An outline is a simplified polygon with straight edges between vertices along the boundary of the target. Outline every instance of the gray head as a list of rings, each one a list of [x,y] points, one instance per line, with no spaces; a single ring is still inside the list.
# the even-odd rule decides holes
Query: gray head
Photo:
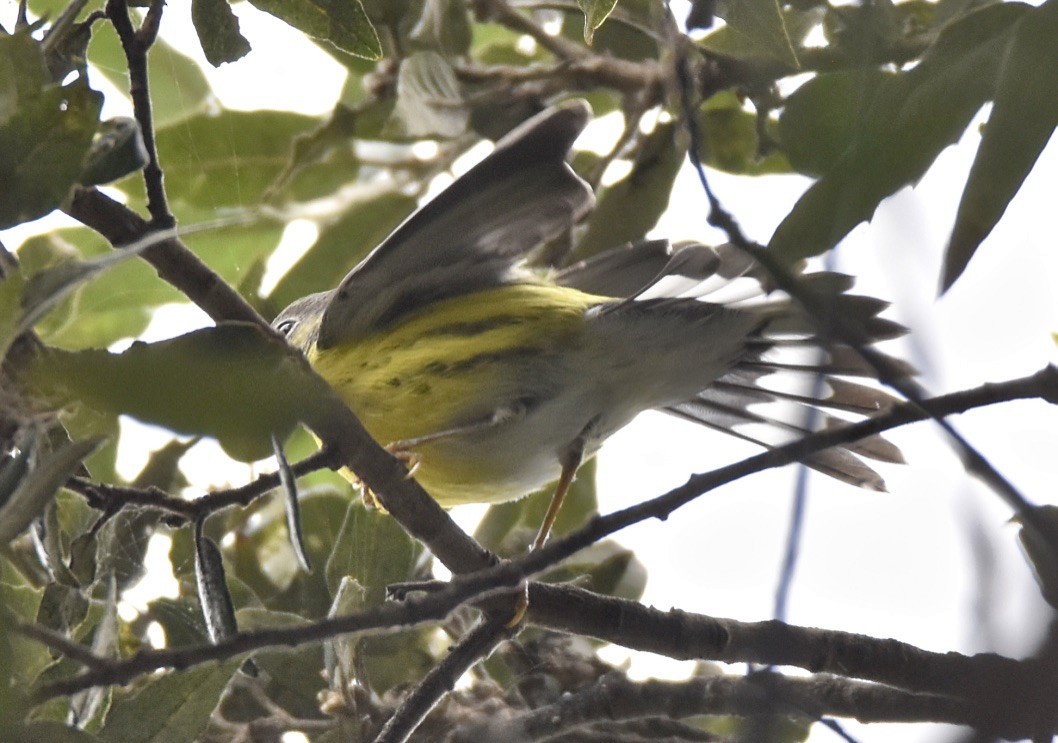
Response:
[[[278,314],[272,322],[272,326],[286,337],[289,343],[305,353],[316,343],[323,314],[334,294],[333,290],[309,295],[293,302]]]

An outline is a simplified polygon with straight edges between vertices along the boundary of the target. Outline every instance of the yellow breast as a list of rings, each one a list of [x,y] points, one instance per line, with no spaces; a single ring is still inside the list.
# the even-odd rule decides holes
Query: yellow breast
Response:
[[[494,414],[519,403],[519,398],[546,388],[553,365],[562,363],[562,356],[577,347],[585,323],[584,310],[607,299],[549,284],[516,284],[444,300],[382,332],[328,349],[310,348],[307,355],[313,366],[333,387],[380,443],[387,444],[449,431],[488,421]],[[444,505],[476,500],[498,500],[523,494],[496,491],[517,486],[504,482],[507,463],[499,457],[477,457],[465,440],[455,447],[442,439],[414,448],[420,461],[416,476],[423,486]]]

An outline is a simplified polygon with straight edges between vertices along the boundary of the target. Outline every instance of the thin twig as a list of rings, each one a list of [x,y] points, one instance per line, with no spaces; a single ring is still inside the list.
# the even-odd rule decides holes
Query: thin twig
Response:
[[[97,655],[89,648],[71,640],[64,635],[43,625],[23,622],[14,623],[13,630],[24,636],[37,641],[90,669],[101,669],[111,662],[108,658]]]
[[[155,139],[147,60],[148,53],[157,38],[165,0],[152,0],[140,29],[134,27],[126,0],[108,0],[104,9],[122,44],[129,70],[130,90],[135,115],[149,159],[143,171],[150,222],[94,188],[76,188],[66,209],[68,214],[105,237],[116,248],[133,243],[154,231],[172,228],[176,221],[170,210],[164,187],[164,175],[158,159]],[[255,309],[178,239],[172,237],[144,250],[142,255],[157,271],[160,277],[176,287],[217,322],[228,320],[252,322],[268,329],[268,324]]]
[[[148,161],[144,168],[144,178],[147,194],[147,208],[152,217],[151,227],[166,229],[175,225],[175,219],[169,209],[164,187],[163,173],[158,160],[155,140],[147,61],[147,56],[158,35],[165,0],[152,0],[143,22],[138,30],[133,27],[126,0],[107,0],[106,12],[112,23],[122,44],[129,72],[130,90],[135,117],[140,127],[144,145],[148,155]]]
[[[586,48],[559,35],[552,35],[525,15],[512,8],[505,0],[479,0],[478,4],[492,20],[514,31],[528,35],[544,48],[560,59],[567,61],[582,59],[591,54]]]
[[[512,630],[502,618],[491,618],[482,621],[449,650],[448,655],[421,680],[389,719],[373,743],[404,743],[443,696],[452,690],[459,678],[478,662],[488,657],[501,642],[511,636]]]
[[[267,322],[245,299],[177,238],[173,237],[162,241],[143,250],[141,254],[156,270],[160,278],[170,283],[204,311],[216,322],[227,321],[241,321],[255,323],[269,332],[273,332]],[[155,228],[138,214],[95,188],[75,188],[70,204],[64,207],[69,215],[100,234],[116,247],[131,245],[153,232]]]
[[[180,670],[208,662],[228,659],[268,647],[297,646],[345,635],[375,630],[390,630],[396,627],[409,627],[445,619],[452,610],[472,599],[486,599],[492,596],[504,596],[509,603],[521,580],[520,571],[509,563],[503,563],[491,569],[455,578],[446,588],[401,602],[388,603],[354,614],[322,619],[300,626],[239,632],[214,644],[189,646],[140,651],[129,659],[117,660],[94,656],[89,670],[79,675],[45,684],[37,689],[34,697],[37,702],[56,696],[71,694],[95,686],[126,683],[143,674],[164,668]],[[15,630],[25,634],[19,626]]]
[[[678,657],[703,657],[734,662],[768,662],[850,674],[927,693],[950,693],[992,687],[1016,690],[1039,680],[1035,666],[988,653],[970,658],[954,653],[930,653],[902,643],[836,632],[789,627],[777,621],[749,624],[673,612],[666,614],[634,603],[607,598],[571,588],[530,584],[529,620],[548,626]],[[101,660],[100,668],[39,688],[36,697],[42,699],[102,684],[124,683],[144,673],[163,667],[184,668],[208,661],[228,658],[266,647],[303,644],[339,635],[441,620],[463,602],[494,596],[508,598],[522,580],[627,526],[649,518],[664,517],[702,493],[756,470],[797,461],[797,457],[929,417],[910,404],[902,404],[885,414],[841,429],[820,432],[795,443],[691,479],[686,485],[648,502],[590,521],[587,526],[528,555],[473,574],[457,576],[447,587],[400,604],[388,604],[354,615],[321,620],[305,626],[240,633],[215,645],[146,651],[124,661]],[[935,413],[946,415],[984,405],[1035,396],[1058,403],[1058,370],[1049,366],[1033,376],[937,398],[927,403]]]
[[[278,472],[263,474],[244,486],[211,492],[198,498],[189,500],[171,495],[163,490],[152,487],[142,488],[118,486],[93,482],[83,477],[71,477],[65,487],[83,495],[103,511],[112,514],[124,507],[132,506],[154,508],[179,516],[188,521],[200,520],[218,511],[234,506],[247,506],[259,497],[271,491],[280,484],[280,476]],[[298,478],[321,469],[336,467],[337,463],[333,454],[324,449],[290,466],[294,476]]]
[[[897,391],[913,404],[922,409],[928,394],[922,386],[911,379],[885,355],[862,341],[862,332],[844,316],[830,312],[802,285],[792,273],[761,246],[747,238],[733,216],[723,206],[711,188],[698,154],[699,132],[691,101],[691,83],[686,63],[679,63],[677,68],[681,82],[680,88],[685,120],[690,139],[687,155],[695,169],[709,204],[708,223],[724,231],[731,243],[745,252],[763,267],[778,287],[797,300],[826,334],[855,350],[872,368],[880,381]],[[942,416],[931,415],[934,421],[944,430],[968,472],[982,480],[1014,510],[1026,525],[1034,529],[1046,540],[1048,532],[1031,503],[975,448]],[[1058,545],[1053,556],[1058,566]]]
[[[759,673],[749,677],[715,676],[676,682],[655,680],[635,682],[615,672],[577,693],[566,695],[556,703],[512,717],[496,717],[458,731],[451,743],[491,743],[501,741],[544,741],[564,731],[601,722],[634,720],[651,716],[677,719],[700,715],[787,716],[815,721],[824,715],[854,717],[863,722],[941,722],[964,724],[975,718],[975,711],[966,701],[937,695],[910,693],[882,685],[830,677],[788,678],[772,673]]]

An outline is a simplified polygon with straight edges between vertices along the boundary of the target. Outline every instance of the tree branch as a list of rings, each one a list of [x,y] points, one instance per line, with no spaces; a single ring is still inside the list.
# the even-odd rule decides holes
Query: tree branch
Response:
[[[402,743],[407,740],[426,716],[436,705],[444,695],[451,691],[460,677],[478,662],[488,657],[501,642],[511,636],[513,631],[502,618],[486,618],[449,650],[449,654],[422,679],[386,723],[373,743]]]
[[[503,741],[544,741],[561,732],[602,722],[625,721],[654,717],[677,719],[700,715],[791,716],[814,721],[825,715],[856,718],[862,722],[944,722],[964,725],[974,717],[974,710],[965,701],[936,695],[910,693],[884,686],[830,677],[790,678],[769,672],[745,676],[714,676],[678,682],[652,680],[636,683],[617,673],[607,675],[594,684],[555,703],[511,718],[497,717],[460,730],[452,739],[452,743],[499,743]]]
[[[130,79],[130,95],[132,99],[135,117],[140,127],[144,145],[148,155],[148,161],[144,168],[144,179],[148,198],[147,208],[152,217],[151,227],[165,229],[175,225],[175,219],[169,209],[164,186],[164,178],[158,160],[154,134],[152,107],[150,95],[147,56],[150,49],[157,37],[165,0],[152,0],[143,22],[138,30],[134,29],[127,5],[127,0],[108,0],[105,10],[118,35],[125,53]]]
[[[79,652],[78,662],[91,668],[79,675],[44,684],[35,690],[34,697],[37,702],[56,696],[71,694],[95,686],[127,683],[139,676],[163,668],[180,670],[204,663],[234,658],[253,651],[271,647],[294,647],[339,636],[376,630],[387,631],[400,627],[408,628],[428,622],[437,622],[447,618],[451,611],[472,599],[486,600],[492,596],[514,596],[523,578],[512,563],[503,563],[491,569],[458,577],[442,589],[401,602],[391,602],[353,614],[322,619],[299,626],[239,632],[214,644],[192,645],[177,648],[145,649],[126,659],[112,659]],[[35,631],[36,624],[12,623],[12,629],[25,636],[43,640],[48,639]]]
[[[865,343],[862,329],[848,318],[833,312],[762,246],[748,239],[731,213],[726,210],[711,188],[698,154],[700,137],[691,94],[693,89],[687,56],[677,63],[684,119],[690,138],[688,157],[695,169],[709,204],[707,223],[724,231],[730,242],[751,257],[764,269],[777,286],[799,302],[816,324],[821,335],[835,339],[856,351],[871,367],[880,381],[898,392],[913,404],[924,410],[928,392],[912,379],[888,356]],[[1049,538],[1049,531],[1037,514],[1033,505],[975,448],[943,416],[930,414],[932,418],[948,435],[948,439],[969,473],[982,480],[1012,508],[1026,526],[1032,528],[1051,549],[1052,562],[1058,567],[1058,545]]]
[[[174,496],[158,488],[144,488],[117,486],[104,483],[94,483],[82,477],[71,477],[65,487],[86,497],[90,505],[107,513],[115,513],[123,507],[132,506],[155,508],[181,517],[191,522],[206,518],[213,513],[234,506],[246,506],[280,485],[279,472],[263,474],[251,482],[241,487],[215,491],[190,500]],[[296,478],[326,468],[335,468],[338,464],[330,450],[323,449],[318,452],[292,465],[291,468]]]
[[[975,713],[960,722],[1025,736],[1045,694],[1041,689],[1054,689],[1053,671],[1034,658],[1017,660],[990,653],[968,656],[953,652],[937,653],[894,640],[837,631],[793,626],[778,621],[744,622],[689,613],[677,609],[662,611],[626,600],[600,596],[576,589],[533,583],[530,587],[530,618],[536,624],[682,660],[702,659],[730,663],[748,663],[798,667],[817,673],[828,673],[870,681],[915,693],[955,697],[971,702]]]
[[[477,0],[474,4],[479,15],[490,19],[514,31],[527,35],[558,58],[565,61],[583,59],[592,54],[586,48],[561,36],[549,34],[546,30],[521,13],[512,8],[505,0]]]
[[[986,654],[970,658],[954,653],[929,653],[901,643],[841,633],[790,627],[777,621],[749,624],[673,612],[667,614],[636,604],[561,587],[530,584],[529,619],[535,623],[680,658],[685,657],[789,665],[856,675],[920,692],[948,694],[972,693],[976,703],[981,689],[1024,690],[1023,698],[1035,700],[1050,687],[1054,677],[1037,664]],[[214,645],[144,651],[126,660],[96,659],[88,672],[40,687],[35,695],[38,700],[98,685],[121,683],[164,666],[178,669],[213,660],[233,657],[265,647],[302,644],[345,634],[441,620],[463,602],[497,596],[507,601],[522,580],[608,535],[646,518],[661,518],[705,492],[754,471],[793,462],[803,455],[927,417],[918,407],[906,402],[886,413],[844,428],[820,432],[794,443],[690,479],[686,485],[647,502],[591,521],[587,526],[527,556],[467,575],[457,575],[445,589],[398,604],[388,604],[354,615],[323,620],[301,627],[243,632]],[[358,470],[394,515],[411,520],[431,550],[436,545],[459,574],[490,563],[493,558],[453,524],[445,512],[410,479],[401,464],[393,460],[392,472]],[[946,415],[982,405],[1029,397],[1058,401],[1058,369],[1048,367],[1030,377],[937,398],[926,403],[932,413]],[[346,431],[344,427],[357,422],[345,408],[335,408],[335,420],[316,421],[339,427],[326,431],[348,447],[367,432]],[[391,459],[379,448],[382,457],[339,449],[340,460],[358,466],[363,458],[373,468]],[[1022,724],[1015,708],[996,713],[997,728]],[[428,522],[432,508],[448,523]]]
[[[160,277],[175,287],[209,315],[215,321],[242,321],[255,323],[272,333],[270,326],[246,300],[176,237],[163,240],[143,250],[141,254],[155,269]],[[153,226],[130,209],[95,188],[77,188],[66,211],[70,216],[102,235],[115,247],[122,247],[134,243],[152,232]]]
[[[126,682],[138,674],[164,667],[183,668],[206,661],[227,658],[264,647],[301,644],[342,634],[440,620],[462,602],[497,593],[507,595],[524,579],[627,526],[649,518],[665,518],[678,507],[716,487],[761,469],[792,463],[807,454],[927,417],[914,406],[906,402],[879,416],[839,429],[827,430],[723,468],[690,478],[687,484],[661,496],[610,515],[596,517],[583,528],[521,558],[473,572],[476,564],[488,567],[493,558],[452,523],[423,527],[428,547],[438,545],[458,574],[449,585],[432,593],[358,614],[320,621],[303,627],[245,632],[215,645],[141,652],[125,662],[100,659],[105,668],[40,689],[41,697],[73,692],[94,685]],[[573,589],[530,584],[529,619],[536,624],[682,658],[688,647],[706,648],[696,656],[719,660],[799,665],[781,651],[791,645],[784,639],[776,649],[782,657],[759,657],[759,648],[772,646],[757,639],[739,647],[755,649],[737,657],[717,654],[723,649],[732,652],[729,638],[736,634],[719,620],[703,619],[706,624],[681,633],[672,624],[692,615],[677,612],[666,615],[632,602],[624,602]],[[1034,397],[1058,402],[1058,370],[1050,366],[1028,377],[936,398],[928,403],[935,413],[947,415],[983,405]],[[384,485],[387,476],[395,477],[398,489],[376,492],[415,498],[418,492],[450,523],[450,518],[406,474],[402,464],[394,461],[394,471],[376,483]],[[419,506],[399,498],[384,502],[394,515],[429,519],[429,506],[419,513]],[[853,660],[838,655],[833,666],[818,666],[818,653],[802,660],[808,670],[846,670]],[[841,646],[833,637],[859,637],[812,629],[832,647]],[[865,637],[866,642],[894,643],[903,655],[910,646]],[[895,684],[898,680],[887,676],[873,680]],[[779,621],[754,626],[788,627]],[[999,664],[1019,663],[996,655]],[[966,659],[955,654],[924,656]],[[645,636],[636,631],[645,625],[651,628]],[[946,669],[949,678],[958,679],[959,674]],[[939,691],[908,686],[917,691]],[[453,528],[462,538],[449,534]],[[814,646],[804,641],[799,647]]]
[[[129,245],[157,230],[170,229],[176,224],[169,207],[164,186],[164,176],[157,155],[150,95],[147,56],[157,37],[165,0],[152,0],[143,22],[138,30],[133,25],[126,0],[107,0],[106,12],[122,44],[129,70],[130,90],[135,117],[140,127],[148,159],[143,173],[151,222],[94,188],[76,188],[65,211],[72,217],[104,236],[115,248]],[[217,322],[228,320],[251,322],[269,328],[260,314],[177,238],[169,238],[147,248],[141,254],[156,270],[161,278],[173,285]]]

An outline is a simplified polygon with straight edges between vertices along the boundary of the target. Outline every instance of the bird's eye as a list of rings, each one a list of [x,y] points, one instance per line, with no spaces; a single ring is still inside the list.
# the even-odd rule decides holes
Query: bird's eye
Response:
[[[296,321],[292,319],[288,319],[281,322],[276,325],[276,329],[285,336],[288,336],[293,329],[296,324]]]

